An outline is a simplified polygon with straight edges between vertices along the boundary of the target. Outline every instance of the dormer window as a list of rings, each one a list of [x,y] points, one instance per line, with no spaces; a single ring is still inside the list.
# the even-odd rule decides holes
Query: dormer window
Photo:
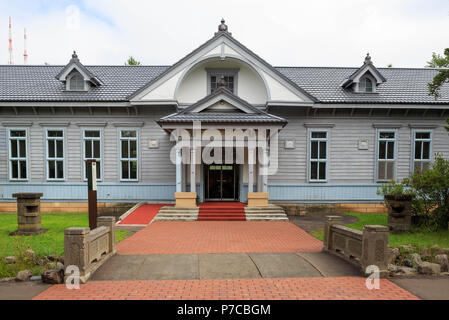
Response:
[[[224,80],[226,83],[226,88],[230,90],[232,93],[237,94],[237,81],[238,69],[206,69],[207,73],[208,81],[208,94],[213,93],[220,85],[220,81]]]
[[[370,78],[366,77],[364,77],[360,80],[359,85],[359,92],[366,93],[372,93],[373,91],[373,83]]]
[[[75,74],[69,79],[68,84],[69,82],[68,89],[71,91],[85,91],[85,81],[81,74]]]

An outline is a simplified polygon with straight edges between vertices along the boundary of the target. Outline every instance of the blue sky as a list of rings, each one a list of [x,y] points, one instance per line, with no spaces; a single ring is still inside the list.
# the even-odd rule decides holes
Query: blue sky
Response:
[[[254,0],[227,0],[226,5],[216,0],[165,1],[121,0],[18,0],[12,1],[0,0],[0,42],[0,65],[8,61],[8,15],[13,17],[14,60],[17,65],[23,63],[23,27],[28,29],[29,64],[66,64],[73,49],[77,51],[84,64],[122,64],[131,54],[145,64],[172,64],[213,36],[222,16],[226,19],[233,36],[270,63],[277,66],[357,66],[361,64],[366,53],[370,52],[376,65],[382,67],[391,63],[396,67],[422,67],[433,52],[442,52],[445,47],[449,47],[449,0],[323,0],[309,1],[287,0],[274,1]]]

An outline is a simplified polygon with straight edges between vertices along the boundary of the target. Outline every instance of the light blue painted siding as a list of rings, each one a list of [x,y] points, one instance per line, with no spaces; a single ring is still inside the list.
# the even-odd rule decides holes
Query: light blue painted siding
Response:
[[[130,201],[151,201],[174,200],[175,189],[175,183],[124,183],[120,184],[116,183],[98,183],[98,201],[111,201],[115,202]],[[70,201],[87,201],[87,183],[73,183],[68,182],[64,183],[0,183],[0,195],[3,200],[14,200],[12,194],[20,192],[42,192],[44,195],[41,200]]]

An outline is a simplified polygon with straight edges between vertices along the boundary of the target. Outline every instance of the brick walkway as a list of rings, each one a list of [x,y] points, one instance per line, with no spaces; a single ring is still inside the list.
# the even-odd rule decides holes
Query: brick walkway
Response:
[[[192,254],[215,253],[266,253],[289,252],[319,252],[322,248],[322,242],[313,237],[303,230],[288,222],[258,222],[238,221],[232,222],[198,221],[196,222],[155,222],[117,245],[117,252],[122,255],[157,254]]]
[[[67,290],[64,285],[55,285],[34,298],[34,300],[122,300],[126,299],[133,300],[141,299],[156,300],[235,300],[314,300],[339,300],[343,299],[360,300],[405,300],[418,298],[386,279],[381,279],[380,290],[368,290],[365,285],[365,279],[358,277],[344,277],[340,278],[312,278],[278,279],[243,279],[221,280],[161,280],[139,281],[103,281],[97,282],[93,281],[81,286],[81,290]]]

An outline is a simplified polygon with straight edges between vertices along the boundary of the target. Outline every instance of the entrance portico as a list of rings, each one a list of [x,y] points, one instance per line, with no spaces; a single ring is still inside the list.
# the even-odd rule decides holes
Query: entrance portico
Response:
[[[241,99],[224,87],[219,87],[215,92],[191,106],[175,114],[163,118],[158,122],[171,136],[171,140],[175,142],[172,158],[176,164],[176,190],[178,194],[189,192],[194,196],[198,195],[199,202],[210,201],[234,201],[247,202],[249,193],[268,193],[268,184],[269,166],[276,162],[278,132],[288,123],[282,118],[269,114]]]

